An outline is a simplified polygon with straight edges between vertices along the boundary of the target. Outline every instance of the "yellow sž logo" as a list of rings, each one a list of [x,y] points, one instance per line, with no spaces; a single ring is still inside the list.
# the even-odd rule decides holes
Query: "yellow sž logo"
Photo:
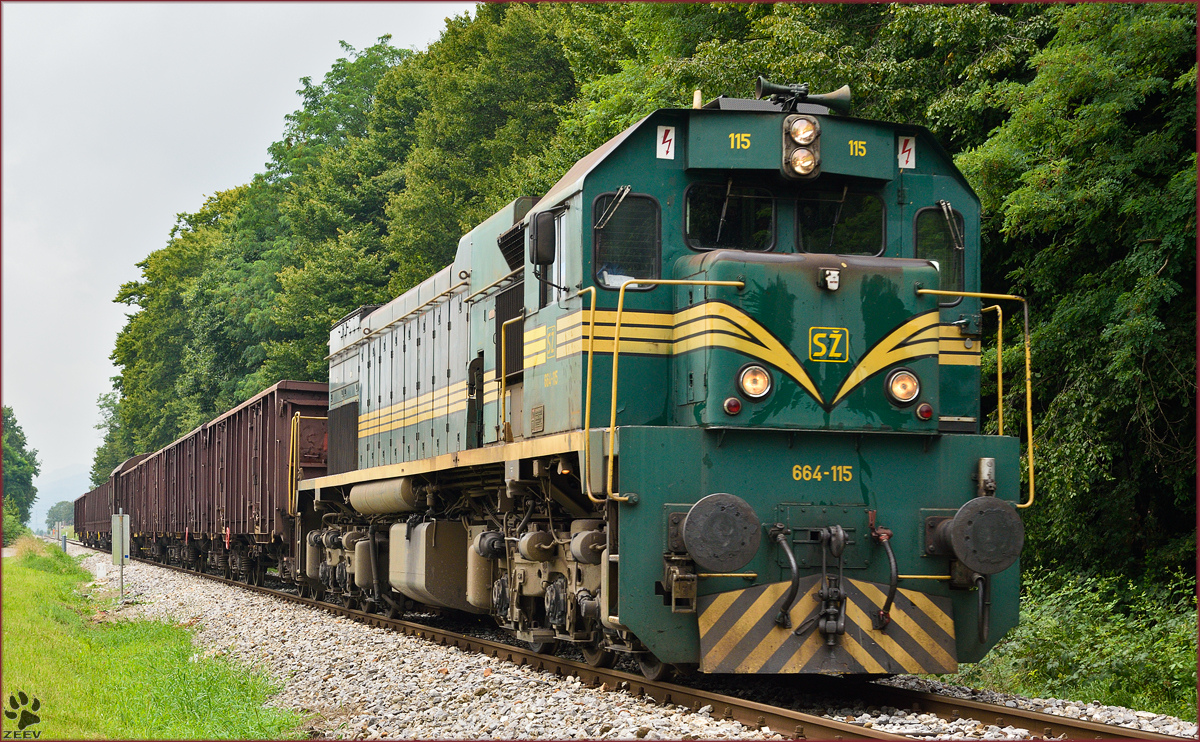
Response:
[[[847,328],[825,327],[812,327],[809,331],[809,360],[820,362],[845,362],[849,360],[848,353],[849,332]]]

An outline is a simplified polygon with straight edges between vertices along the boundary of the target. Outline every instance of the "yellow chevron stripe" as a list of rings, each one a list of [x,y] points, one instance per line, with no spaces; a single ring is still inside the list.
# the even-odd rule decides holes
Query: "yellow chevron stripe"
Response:
[[[889,365],[902,361],[936,354],[932,339],[918,339],[917,335],[922,335],[938,322],[939,312],[935,309],[912,318],[901,325],[874,346],[860,361],[843,382],[831,403],[836,404],[866,379]]]

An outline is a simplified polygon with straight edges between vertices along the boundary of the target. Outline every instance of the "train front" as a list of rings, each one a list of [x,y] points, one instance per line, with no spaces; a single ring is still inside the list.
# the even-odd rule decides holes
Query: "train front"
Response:
[[[593,332],[602,352],[621,324],[614,398],[604,399],[608,377],[594,390],[600,410],[617,409],[613,477],[603,482],[610,498],[605,584],[618,589],[605,600],[601,621],[610,632],[635,635],[646,648],[645,662],[717,673],[942,673],[979,658],[1018,620],[1018,556],[1023,542],[1018,439],[979,433],[981,303],[977,298],[921,292],[979,292],[979,201],[933,138],[924,129],[838,116],[782,86],[779,103],[719,100],[711,108],[657,113],[624,142],[630,157],[613,157],[592,172],[592,253],[601,306]],[[630,247],[655,223],[659,221],[659,274]],[[673,167],[663,167],[665,140],[678,147]]]

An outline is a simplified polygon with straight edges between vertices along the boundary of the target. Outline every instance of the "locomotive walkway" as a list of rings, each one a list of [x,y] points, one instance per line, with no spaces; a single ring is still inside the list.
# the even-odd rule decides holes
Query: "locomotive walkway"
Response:
[[[843,683],[834,678],[822,678],[823,694],[858,699],[858,704],[895,709],[892,719],[907,718],[921,731],[909,736],[872,728],[870,715],[842,721],[694,687],[698,685],[713,685],[705,675],[685,680],[692,685],[652,682],[637,674],[598,668],[564,658],[537,654],[525,648],[410,621],[394,619],[300,597],[268,587],[258,587],[147,560],[137,561],[255,592],[295,604],[311,607],[371,626],[387,629],[442,646],[455,648],[573,680],[576,685],[606,690],[620,688],[633,696],[697,711],[710,710],[713,718],[740,722],[744,727],[769,730],[791,738],[830,739],[889,739],[930,738],[935,734],[916,722],[936,717],[960,732],[939,737],[1013,738],[1012,732],[1028,732],[1028,739],[1139,739],[1162,740],[1194,739],[1088,721],[875,684]]]

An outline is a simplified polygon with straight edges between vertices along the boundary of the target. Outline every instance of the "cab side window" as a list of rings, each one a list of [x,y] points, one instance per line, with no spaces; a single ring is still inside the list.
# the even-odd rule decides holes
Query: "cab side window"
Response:
[[[659,206],[650,196],[631,195],[626,187],[615,192],[599,196],[594,203],[593,232],[595,277],[598,285],[616,290],[625,281],[631,279],[656,279],[660,277],[661,255],[661,230]]]
[[[964,291],[964,282],[963,217],[959,212],[951,210],[948,214],[939,207],[921,209],[915,217],[915,258],[929,260],[937,264],[940,274],[940,289],[952,291]]]

